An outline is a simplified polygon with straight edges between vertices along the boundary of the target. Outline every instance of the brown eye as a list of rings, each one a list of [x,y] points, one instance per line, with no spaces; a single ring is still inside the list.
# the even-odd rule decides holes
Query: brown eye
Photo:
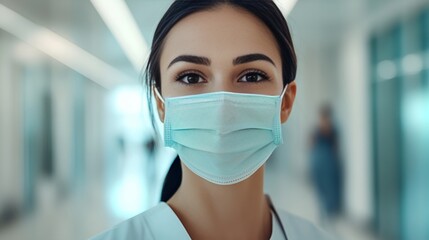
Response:
[[[267,80],[268,80],[268,76],[265,73],[257,71],[253,71],[245,74],[239,79],[239,82],[251,82],[253,83],[262,81]]]
[[[177,81],[179,81],[185,84],[195,84],[204,82],[204,80],[199,74],[195,73],[187,73],[180,75],[177,79]]]
[[[260,78],[260,76],[258,74],[254,73],[250,74],[246,74],[245,77],[246,81],[249,82],[257,82]]]

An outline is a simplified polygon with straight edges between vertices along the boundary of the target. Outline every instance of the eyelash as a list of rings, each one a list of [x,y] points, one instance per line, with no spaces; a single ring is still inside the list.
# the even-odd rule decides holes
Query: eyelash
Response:
[[[257,84],[261,82],[270,80],[269,75],[264,72],[260,70],[256,69],[248,69],[240,74],[239,80],[246,76],[248,74],[258,74],[262,79],[258,81],[254,82],[238,81],[241,82]],[[200,84],[205,82],[197,83],[188,83],[181,81],[181,79],[192,74],[194,74],[203,79],[204,80],[205,79],[204,74],[201,73],[201,72],[193,70],[188,70],[190,71],[185,71],[180,73],[175,77],[175,81],[176,81],[182,84],[187,85]]]
[[[254,82],[247,82],[245,83],[250,83],[257,84],[261,82],[270,80],[269,75],[264,72],[260,70],[256,69],[249,69],[245,71],[240,75],[239,79],[241,79],[248,74],[257,74],[261,76],[262,78],[261,80]]]
[[[186,83],[180,80],[181,79],[192,74],[194,74],[203,79],[204,79],[204,74],[201,73],[201,72],[193,70],[188,70],[190,71],[185,71],[178,74],[175,78],[176,82],[178,82],[185,85],[192,85],[192,83]],[[195,83],[193,84],[197,84],[199,83]]]

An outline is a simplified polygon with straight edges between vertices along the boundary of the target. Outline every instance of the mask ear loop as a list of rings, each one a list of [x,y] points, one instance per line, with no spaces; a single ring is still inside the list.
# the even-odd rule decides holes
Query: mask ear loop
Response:
[[[163,98],[156,87],[155,88],[153,84],[152,86],[152,89],[156,96],[156,97],[160,99],[163,104],[165,104],[165,102]]]
[[[281,111],[283,100],[283,98],[287,90],[288,86],[288,84],[287,83],[282,92],[279,96],[277,104],[278,104],[278,120],[277,124],[274,124],[274,132],[273,130],[274,136],[274,143],[277,145],[281,144],[283,141],[282,137],[281,124],[281,118],[280,113],[282,110]]]
[[[289,85],[287,83],[283,90],[279,97],[280,97],[280,98],[283,102],[283,98],[286,92]]]

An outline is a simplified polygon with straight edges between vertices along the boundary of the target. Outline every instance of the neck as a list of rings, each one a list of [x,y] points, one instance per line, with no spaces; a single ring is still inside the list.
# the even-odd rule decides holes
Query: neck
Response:
[[[247,179],[236,184],[230,185],[217,185],[209,182],[199,177],[189,170],[186,166],[182,164],[183,177],[181,185],[177,192],[168,202],[168,203],[175,212],[188,232],[192,239],[268,239],[271,235],[271,217],[270,208],[263,192],[263,178],[264,168],[262,167],[255,173]]]

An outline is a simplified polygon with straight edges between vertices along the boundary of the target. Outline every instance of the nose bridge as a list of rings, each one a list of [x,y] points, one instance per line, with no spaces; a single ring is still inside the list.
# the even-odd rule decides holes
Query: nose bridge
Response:
[[[213,91],[220,91],[233,92],[234,90],[234,84],[233,86],[234,81],[231,78],[231,77],[226,70],[219,70],[218,72],[213,75]]]

